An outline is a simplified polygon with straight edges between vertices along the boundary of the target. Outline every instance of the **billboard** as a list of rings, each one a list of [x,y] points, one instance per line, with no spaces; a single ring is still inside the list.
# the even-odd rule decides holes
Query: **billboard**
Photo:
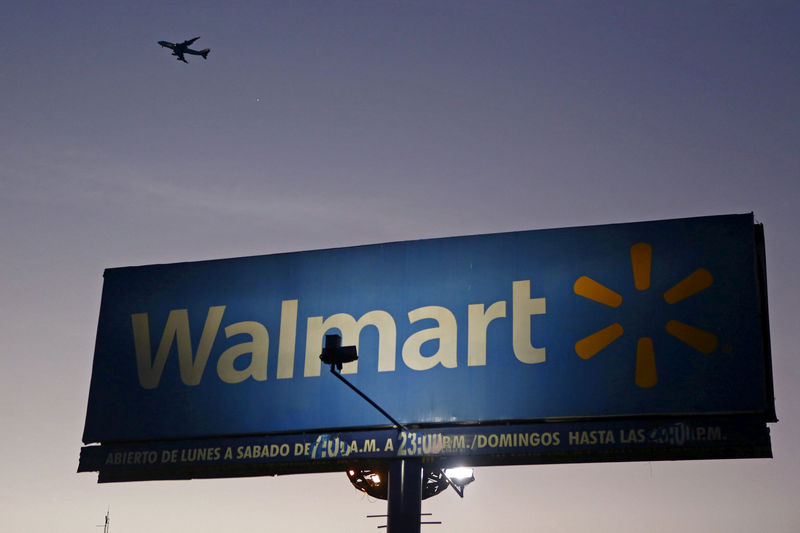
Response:
[[[666,441],[657,435],[671,423],[702,427],[702,441],[735,442],[729,420],[747,420],[755,433],[753,449],[740,455],[768,455],[769,441],[764,422],[774,420],[762,238],[750,214],[446,238],[200,262],[108,269],[105,276],[83,443],[101,443],[84,449],[83,470],[108,463],[109,453],[152,452],[161,457],[165,442],[184,443],[169,450],[216,449],[222,465],[230,444],[248,439],[303,452],[320,438],[356,441],[354,458],[370,459],[372,450],[396,454],[400,441],[377,445],[388,425],[381,415],[330,376],[319,360],[325,333],[340,333],[345,345],[357,345],[359,360],[344,366],[342,374],[401,422],[436,441],[447,435],[490,439],[492,426],[571,423],[548,448],[581,446],[568,435],[582,424],[639,421],[628,429],[649,443],[648,454]],[[258,456],[258,464],[296,471],[325,469],[322,459],[343,458],[327,455]],[[497,452],[493,454],[546,461],[568,460],[564,450],[534,459],[541,450]],[[432,456],[467,455],[482,448],[447,448],[442,444]],[[522,433],[547,433],[540,428]]]

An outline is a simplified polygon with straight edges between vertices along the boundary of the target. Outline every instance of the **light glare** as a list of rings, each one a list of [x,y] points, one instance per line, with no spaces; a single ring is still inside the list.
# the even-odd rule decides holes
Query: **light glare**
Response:
[[[472,468],[466,467],[458,467],[454,468],[449,468],[444,471],[447,477],[454,481],[468,479],[473,477],[474,471]]]

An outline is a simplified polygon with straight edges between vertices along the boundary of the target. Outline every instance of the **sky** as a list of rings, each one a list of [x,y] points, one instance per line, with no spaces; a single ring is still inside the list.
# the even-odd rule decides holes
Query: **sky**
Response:
[[[343,473],[235,479],[96,484],[96,474],[77,474],[104,268],[222,258],[437,237],[749,212],[765,227],[777,424],[770,425],[774,459],[618,463],[479,468],[462,501],[452,490],[422,504],[442,526],[423,526],[423,531],[652,532],[792,532],[800,529],[800,414],[799,363],[797,206],[800,193],[800,3],[789,1],[486,1],[414,0],[121,2],[14,0],[0,4],[0,422],[0,530],[34,532],[94,532],[110,508],[111,532],[375,531],[386,504],[354,491]],[[191,55],[183,65],[157,44],[158,40],[180,41],[199,35],[198,48],[212,48],[207,60]]]

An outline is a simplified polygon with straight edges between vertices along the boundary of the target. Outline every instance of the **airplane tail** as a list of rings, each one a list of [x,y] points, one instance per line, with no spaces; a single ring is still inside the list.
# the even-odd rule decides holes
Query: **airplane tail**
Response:
[[[206,49],[200,51],[200,56],[201,54],[204,59],[207,59],[207,56],[210,51],[210,48],[206,48]]]

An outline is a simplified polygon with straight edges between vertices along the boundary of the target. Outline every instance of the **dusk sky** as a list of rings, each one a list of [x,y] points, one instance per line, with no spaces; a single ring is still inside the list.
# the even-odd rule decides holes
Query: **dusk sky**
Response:
[[[375,531],[386,504],[353,490],[344,473],[236,479],[97,484],[97,474],[76,473],[86,408],[103,278],[105,268],[255,255],[437,237],[752,212],[765,231],[777,422],[770,426],[774,459],[589,464],[480,468],[463,501],[451,490],[422,504],[442,526],[423,526],[423,531],[650,532],[794,532],[800,530],[800,369],[798,204],[800,195],[800,3],[794,1],[454,1],[446,0],[107,2],[10,1],[0,4],[0,391],[0,530],[38,533],[95,531],[110,507],[112,533],[311,531],[342,533]],[[207,60],[187,55],[188,64],[179,63],[157,40],[180,41],[200,35],[196,48],[212,48]]]

